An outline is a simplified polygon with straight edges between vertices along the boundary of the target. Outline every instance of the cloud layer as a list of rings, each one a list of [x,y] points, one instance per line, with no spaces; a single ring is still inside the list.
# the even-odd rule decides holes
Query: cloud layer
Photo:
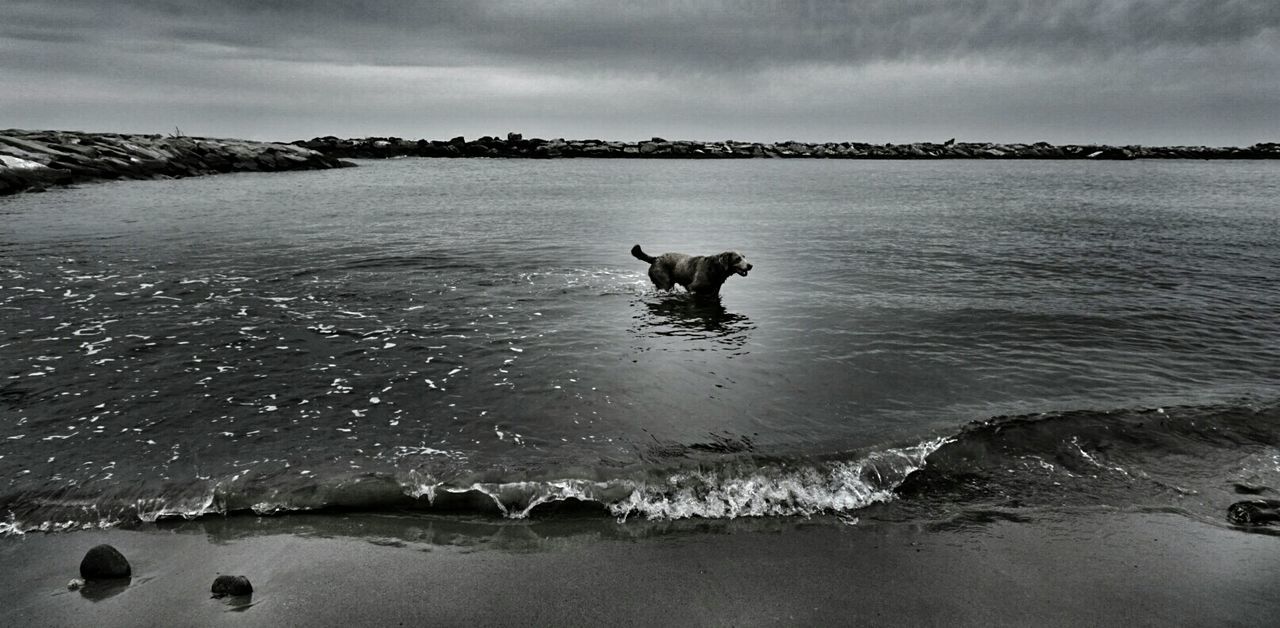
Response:
[[[0,2],[0,79],[11,88],[0,91],[0,126],[160,131],[179,126],[190,133],[288,139],[322,134],[428,136],[493,134],[513,130],[544,136],[637,138],[658,135],[704,138],[906,141],[963,136],[971,139],[1229,144],[1277,139],[1280,122],[1280,4],[1270,0],[985,0],[822,2],[621,2],[548,0],[497,2],[163,0]]]

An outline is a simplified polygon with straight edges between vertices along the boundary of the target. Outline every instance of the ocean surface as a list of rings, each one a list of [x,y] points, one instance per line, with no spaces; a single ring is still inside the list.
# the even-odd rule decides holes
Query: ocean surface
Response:
[[[478,517],[598,516],[626,520],[832,515],[851,520],[867,515],[956,526],[1079,508],[1155,509],[1225,524],[1224,509],[1242,493],[1269,494],[1280,482],[1280,163],[1247,161],[1019,162],[479,160],[362,161],[355,169],[100,184],[0,198],[0,533],[75,529],[235,512],[279,513],[323,509],[452,512]],[[650,254],[739,252],[755,267],[748,277],[730,277],[717,301],[657,291],[629,250],[637,242]]]

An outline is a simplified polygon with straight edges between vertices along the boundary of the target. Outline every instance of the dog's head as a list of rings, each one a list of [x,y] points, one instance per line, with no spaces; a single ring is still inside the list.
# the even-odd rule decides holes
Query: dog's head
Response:
[[[728,251],[718,255],[718,260],[721,266],[723,266],[728,274],[737,274],[746,278],[753,265],[745,260],[741,254],[733,251]]]

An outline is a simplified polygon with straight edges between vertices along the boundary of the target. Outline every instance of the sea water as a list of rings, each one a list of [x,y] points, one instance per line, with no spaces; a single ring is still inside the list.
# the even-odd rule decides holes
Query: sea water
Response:
[[[0,524],[6,532],[75,528],[235,511],[267,513],[319,508],[456,509],[525,518],[554,503],[586,503],[620,519],[845,513],[891,501],[915,515],[945,519],[1036,504],[1145,505],[1216,519],[1237,488],[1280,487],[1280,163],[1247,161],[687,161],[404,159],[362,162],[354,169],[99,184],[0,198]],[[717,300],[657,291],[629,250],[638,243],[650,254],[740,252],[754,267],[748,277],[730,277]]]

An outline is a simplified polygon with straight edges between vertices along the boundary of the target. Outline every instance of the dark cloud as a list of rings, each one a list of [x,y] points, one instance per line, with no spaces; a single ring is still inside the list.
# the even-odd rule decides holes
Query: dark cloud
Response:
[[[94,99],[164,110],[163,102],[315,126],[317,132],[339,132],[353,125],[323,111],[325,103],[364,101],[370,119],[395,128],[423,110],[466,129],[515,117],[572,135],[574,119],[603,128],[719,126],[736,136],[798,132],[852,135],[872,129],[902,139],[914,131],[963,123],[962,130],[990,134],[1059,127],[1061,133],[1129,134],[1136,140],[1255,136],[1280,126],[1280,6],[1275,0],[870,0],[861,2],[692,0],[660,2],[521,0],[502,2],[156,0],[0,2],[0,75],[9,83],[45,80],[35,89],[0,95],[0,111],[80,110]]]
[[[1101,57],[1152,49],[1239,44],[1266,34],[1273,37],[1280,26],[1280,5],[1272,0],[977,0],[828,2],[796,0],[765,2],[687,0],[682,2],[628,2],[517,0],[505,2],[402,2],[189,0],[177,2],[130,0],[107,3],[87,0],[74,3],[20,2],[0,33],[73,33],[83,39],[113,44],[130,39],[166,39],[254,49],[258,55],[292,59],[304,54],[348,57],[363,64],[429,62],[435,54],[482,63],[507,62],[590,64],[658,69],[758,67],[794,63],[853,63],[962,56],[1047,55],[1058,57]]]

